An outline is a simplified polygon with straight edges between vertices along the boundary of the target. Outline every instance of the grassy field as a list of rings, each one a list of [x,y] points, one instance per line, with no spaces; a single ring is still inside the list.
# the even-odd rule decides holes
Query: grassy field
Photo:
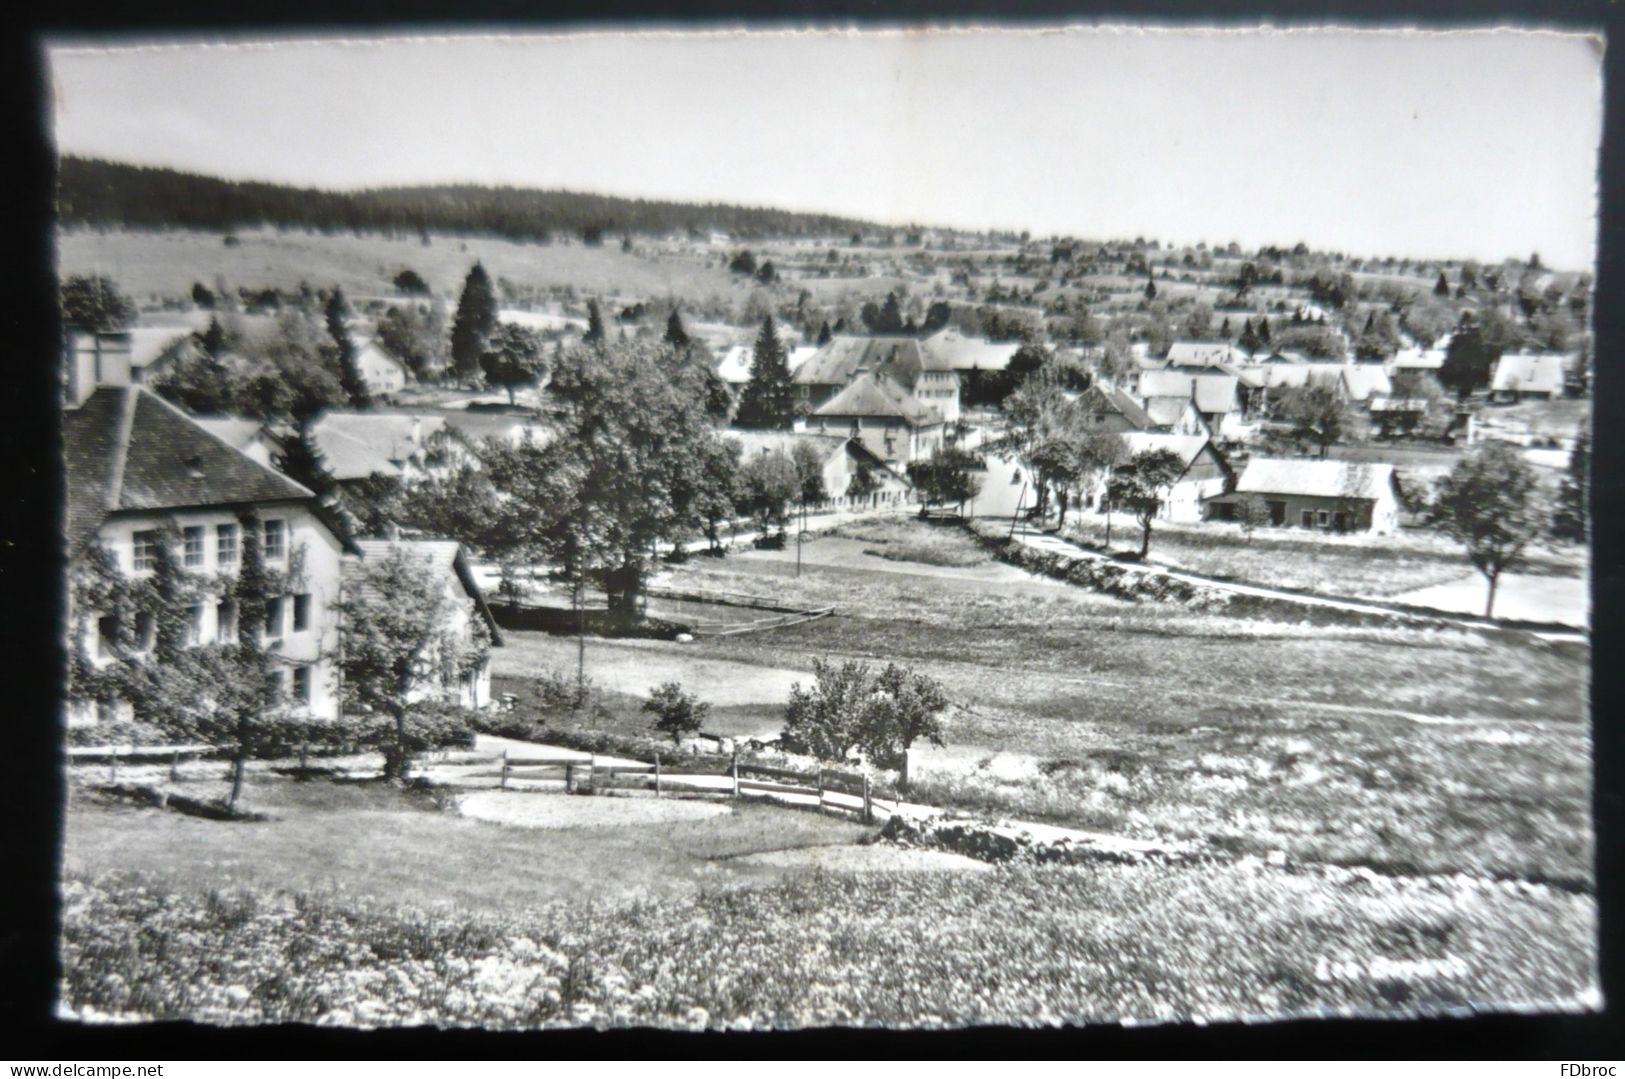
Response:
[[[655,259],[620,252],[618,248],[528,244],[496,239],[437,236],[425,247],[416,238],[249,230],[236,233],[240,244],[227,247],[218,233],[179,230],[154,232],[112,229],[62,231],[57,236],[60,274],[103,273],[139,302],[166,297],[189,297],[194,281],[214,289],[217,277],[233,288],[288,288],[304,280],[316,287],[341,286],[352,298],[389,294],[393,277],[406,267],[417,271],[435,292],[454,304],[464,278],[474,261],[481,261],[494,280],[505,277],[532,287],[571,286],[583,295],[602,294],[642,297],[743,297],[745,289],[724,269],[674,257]]]
[[[1551,891],[1374,881],[1339,882],[1258,867],[1186,869],[1115,866],[1084,869],[1012,869],[983,873],[812,873],[756,887],[715,888],[660,901],[553,904],[510,916],[482,907],[423,918],[356,892],[312,897],[291,889],[176,890],[127,876],[70,877],[64,889],[65,1002],[69,1012],[91,1018],[380,1025],[473,1025],[496,1028],[580,1025],[750,1029],[838,1025],[939,1026],[1245,1018],[1325,1013],[1422,1014],[1517,1005],[1576,1011],[1600,1003],[1592,949],[1597,915],[1591,899]]]
[[[76,792],[68,808],[64,868],[68,874],[136,873],[154,885],[198,896],[220,887],[286,888],[315,895],[338,891],[423,909],[466,909],[508,913],[551,901],[666,896],[725,881],[761,883],[780,871],[740,859],[753,853],[854,842],[872,830],[844,820],[746,802],[732,805],[727,815],[711,819],[614,828],[585,827],[538,830],[505,827],[448,813],[433,797],[376,783],[346,785],[256,777],[245,787],[245,805],[272,818],[258,823],[224,823],[111,803],[94,793]]]
[[[1356,597],[1384,598],[1461,579],[1475,573],[1460,547],[1438,537],[1413,534],[1394,537],[1308,537],[1289,529],[1260,529],[1248,540],[1238,527],[1215,524],[1182,526],[1155,522],[1149,560],[1199,573],[1267,585]],[[1579,547],[1533,548],[1521,573],[1576,578],[1585,574],[1585,550]],[[1071,519],[1068,535],[1096,545],[1105,543],[1105,517],[1090,513]],[[1112,550],[1138,552],[1140,531],[1134,521],[1117,514],[1112,526]]]
[[[943,681],[953,703],[948,719],[949,749],[926,754],[920,796],[1011,815],[1156,837],[1204,840],[1224,849],[1288,851],[1301,857],[1423,871],[1458,871],[1585,883],[1591,875],[1589,736],[1584,720],[1588,653],[1584,646],[1464,631],[1324,627],[1238,619],[1162,605],[1136,605],[1038,581],[1022,587],[951,577],[808,565],[799,580],[783,558],[757,553],[722,563],[684,565],[674,576],[686,584],[836,604],[836,617],[759,634],[687,643],[589,641],[588,671],[625,702],[624,730],[647,730],[635,704],[654,684],[673,678],[718,707],[711,726],[718,733],[770,733],[779,726],[790,683],[809,680],[814,657],[906,663]],[[574,641],[517,633],[493,658],[497,674],[521,678],[544,669],[573,669]]]
[[[959,528],[922,526],[917,520],[893,519],[854,522],[834,530],[834,536],[865,541],[866,552],[891,561],[901,561],[940,566],[972,566],[988,563],[992,559],[985,549]]]

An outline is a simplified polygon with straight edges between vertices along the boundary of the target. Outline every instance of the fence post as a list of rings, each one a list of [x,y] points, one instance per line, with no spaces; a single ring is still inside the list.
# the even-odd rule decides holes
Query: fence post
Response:
[[[654,756],[655,793],[658,799],[661,795],[662,789],[661,766],[660,754],[657,752]]]
[[[863,777],[863,817],[864,823],[869,824],[873,822],[873,817],[871,795],[871,784],[869,775],[865,773]]]
[[[732,755],[732,762],[730,770],[733,788],[732,792],[733,798],[738,798],[740,794],[739,779],[739,767],[738,750],[735,748]]]
[[[307,761],[308,749],[308,739],[302,738],[300,743],[299,762],[299,768],[301,773],[307,771],[308,767]]]
[[[505,748],[502,753],[499,785],[499,789],[505,790],[507,782],[509,766],[508,757],[508,753]]]
[[[574,772],[574,763],[566,763],[565,768],[565,793],[571,793],[574,788],[573,780]]]
[[[178,782],[178,767],[180,760],[180,751],[176,750],[173,755],[169,774],[170,782]]]
[[[596,753],[592,751],[589,755],[588,768],[588,781],[596,792],[596,782],[597,778],[596,771]]]
[[[824,770],[821,766],[817,771],[818,799],[818,806],[821,813],[823,811],[825,796],[825,775]]]

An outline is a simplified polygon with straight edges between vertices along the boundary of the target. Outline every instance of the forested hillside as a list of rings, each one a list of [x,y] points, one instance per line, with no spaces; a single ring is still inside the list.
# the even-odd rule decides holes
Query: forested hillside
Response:
[[[563,191],[465,185],[396,187],[347,192],[304,189],[262,182],[236,182],[164,168],[151,168],[69,156],[60,160],[58,202],[61,223],[68,225],[115,225],[225,230],[262,225],[308,227],[328,231],[435,231],[489,235],[518,240],[545,240],[564,232],[592,242],[620,232],[657,233],[719,229],[739,238],[779,235],[838,235],[873,230],[872,224],[834,216],[719,204],[685,204]]]

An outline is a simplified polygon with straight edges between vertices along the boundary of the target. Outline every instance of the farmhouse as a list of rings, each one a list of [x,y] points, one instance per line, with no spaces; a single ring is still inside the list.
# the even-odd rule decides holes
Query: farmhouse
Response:
[[[917,401],[936,412],[946,422],[956,422],[960,416],[960,377],[945,353],[923,347],[918,339],[905,336],[851,337],[835,337],[794,369],[792,376],[797,402],[813,413],[864,374],[873,374],[896,385]]]
[[[1184,464],[1184,470],[1168,490],[1157,515],[1160,519],[1180,523],[1193,523],[1202,521],[1204,500],[1222,494],[1235,476],[1231,467],[1207,434],[1181,435],[1156,432],[1130,432],[1121,436],[1130,455],[1153,450],[1167,450],[1176,454]],[[1098,491],[1092,501],[1098,504]]]
[[[862,441],[841,435],[827,434],[735,430],[726,436],[741,443],[741,462],[762,454],[777,451],[789,457],[797,443],[812,446],[822,460],[822,477],[826,500],[808,507],[814,510],[827,510],[901,504],[907,500],[911,487],[907,479],[868,449]],[[871,491],[861,495],[849,493],[854,480],[860,473],[867,473]]]
[[[1562,395],[1565,383],[1564,356],[1558,353],[1509,353],[1501,356],[1495,367],[1491,383],[1491,395],[1497,401],[1514,401],[1526,399],[1551,399]]]
[[[362,338],[355,343],[355,363],[368,394],[374,397],[391,397],[405,387],[410,375],[405,365],[386,350],[372,338]]]
[[[1096,381],[1075,400],[1086,424],[1095,429],[1116,433],[1148,430],[1160,426],[1145,409],[1126,393]]]
[[[1192,402],[1207,430],[1216,438],[1227,437],[1243,418],[1238,379],[1235,375],[1221,373],[1195,374],[1171,370],[1141,372],[1138,388],[1149,413],[1164,423],[1166,413],[1159,415],[1159,409],[1170,408],[1166,403],[1153,407],[1153,402],[1170,402],[1182,397]],[[1175,433],[1194,435],[1194,431],[1181,431],[1174,423]]]
[[[1387,372],[1380,364],[1329,364],[1321,363],[1308,366],[1307,385],[1332,388],[1341,400],[1353,403],[1366,403],[1374,396],[1387,396],[1392,394],[1392,384]]]
[[[1242,363],[1244,355],[1228,341],[1175,341],[1170,347],[1165,357],[1166,368],[1176,368],[1205,369],[1224,364]]]
[[[912,461],[931,456],[944,442],[944,424],[942,416],[884,378],[872,372],[864,372],[844,389],[817,409],[803,424],[802,429],[819,433],[841,434],[860,441],[868,451],[894,469],[900,469]]]
[[[316,718],[335,719],[339,713],[335,656],[339,653],[335,605],[340,597],[343,542],[319,514],[312,492],[232,448],[163,399],[139,387],[103,384],[79,399],[71,395],[64,417],[63,457],[67,484],[66,526],[70,575],[96,547],[105,550],[125,577],[144,578],[154,567],[160,530],[172,522],[181,535],[183,567],[205,581],[230,581],[241,567],[245,528],[258,528],[265,565],[294,575],[289,592],[271,601],[263,634],[275,643],[276,676],[291,710]],[[226,587],[190,608],[192,642],[202,644],[237,636],[237,608]],[[99,664],[109,660],[112,627],[105,612],[69,612],[69,622],[86,654]],[[114,702],[69,701],[69,723],[93,723],[119,714]],[[137,647],[152,647],[154,627],[149,618],[132,627]]]
[[[398,550],[410,561],[428,570],[441,584],[446,601],[447,630],[453,639],[467,645],[482,634],[493,644],[502,644],[501,634],[460,545],[452,540],[361,539],[355,542],[361,561],[345,559],[343,580],[347,588],[366,588],[360,569],[364,563],[385,559]],[[446,674],[431,662],[423,663],[420,675],[406,696],[415,702],[435,695],[464,707],[485,708],[491,703],[489,661],[476,670],[461,675],[456,683],[448,683]]]
[[[1337,532],[1367,532],[1380,535],[1392,534],[1398,525],[1399,493],[1393,465],[1333,460],[1254,458],[1248,463],[1232,492],[1207,499],[1206,518],[1214,521],[1235,519],[1235,502],[1247,495],[1261,496],[1268,510],[1271,524]]]

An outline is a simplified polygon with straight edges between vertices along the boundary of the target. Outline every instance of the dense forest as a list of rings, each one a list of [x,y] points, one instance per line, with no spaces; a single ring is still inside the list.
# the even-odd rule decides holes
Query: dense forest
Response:
[[[118,225],[151,228],[179,227],[222,231],[260,226],[312,228],[324,231],[437,231],[540,242],[565,233],[593,244],[612,234],[724,231],[738,239],[789,235],[830,236],[875,230],[872,224],[834,216],[764,208],[655,201],[564,191],[466,185],[397,187],[346,192],[296,188],[272,183],[231,181],[164,168],[152,168],[68,156],[59,160],[58,219],[67,226]]]

